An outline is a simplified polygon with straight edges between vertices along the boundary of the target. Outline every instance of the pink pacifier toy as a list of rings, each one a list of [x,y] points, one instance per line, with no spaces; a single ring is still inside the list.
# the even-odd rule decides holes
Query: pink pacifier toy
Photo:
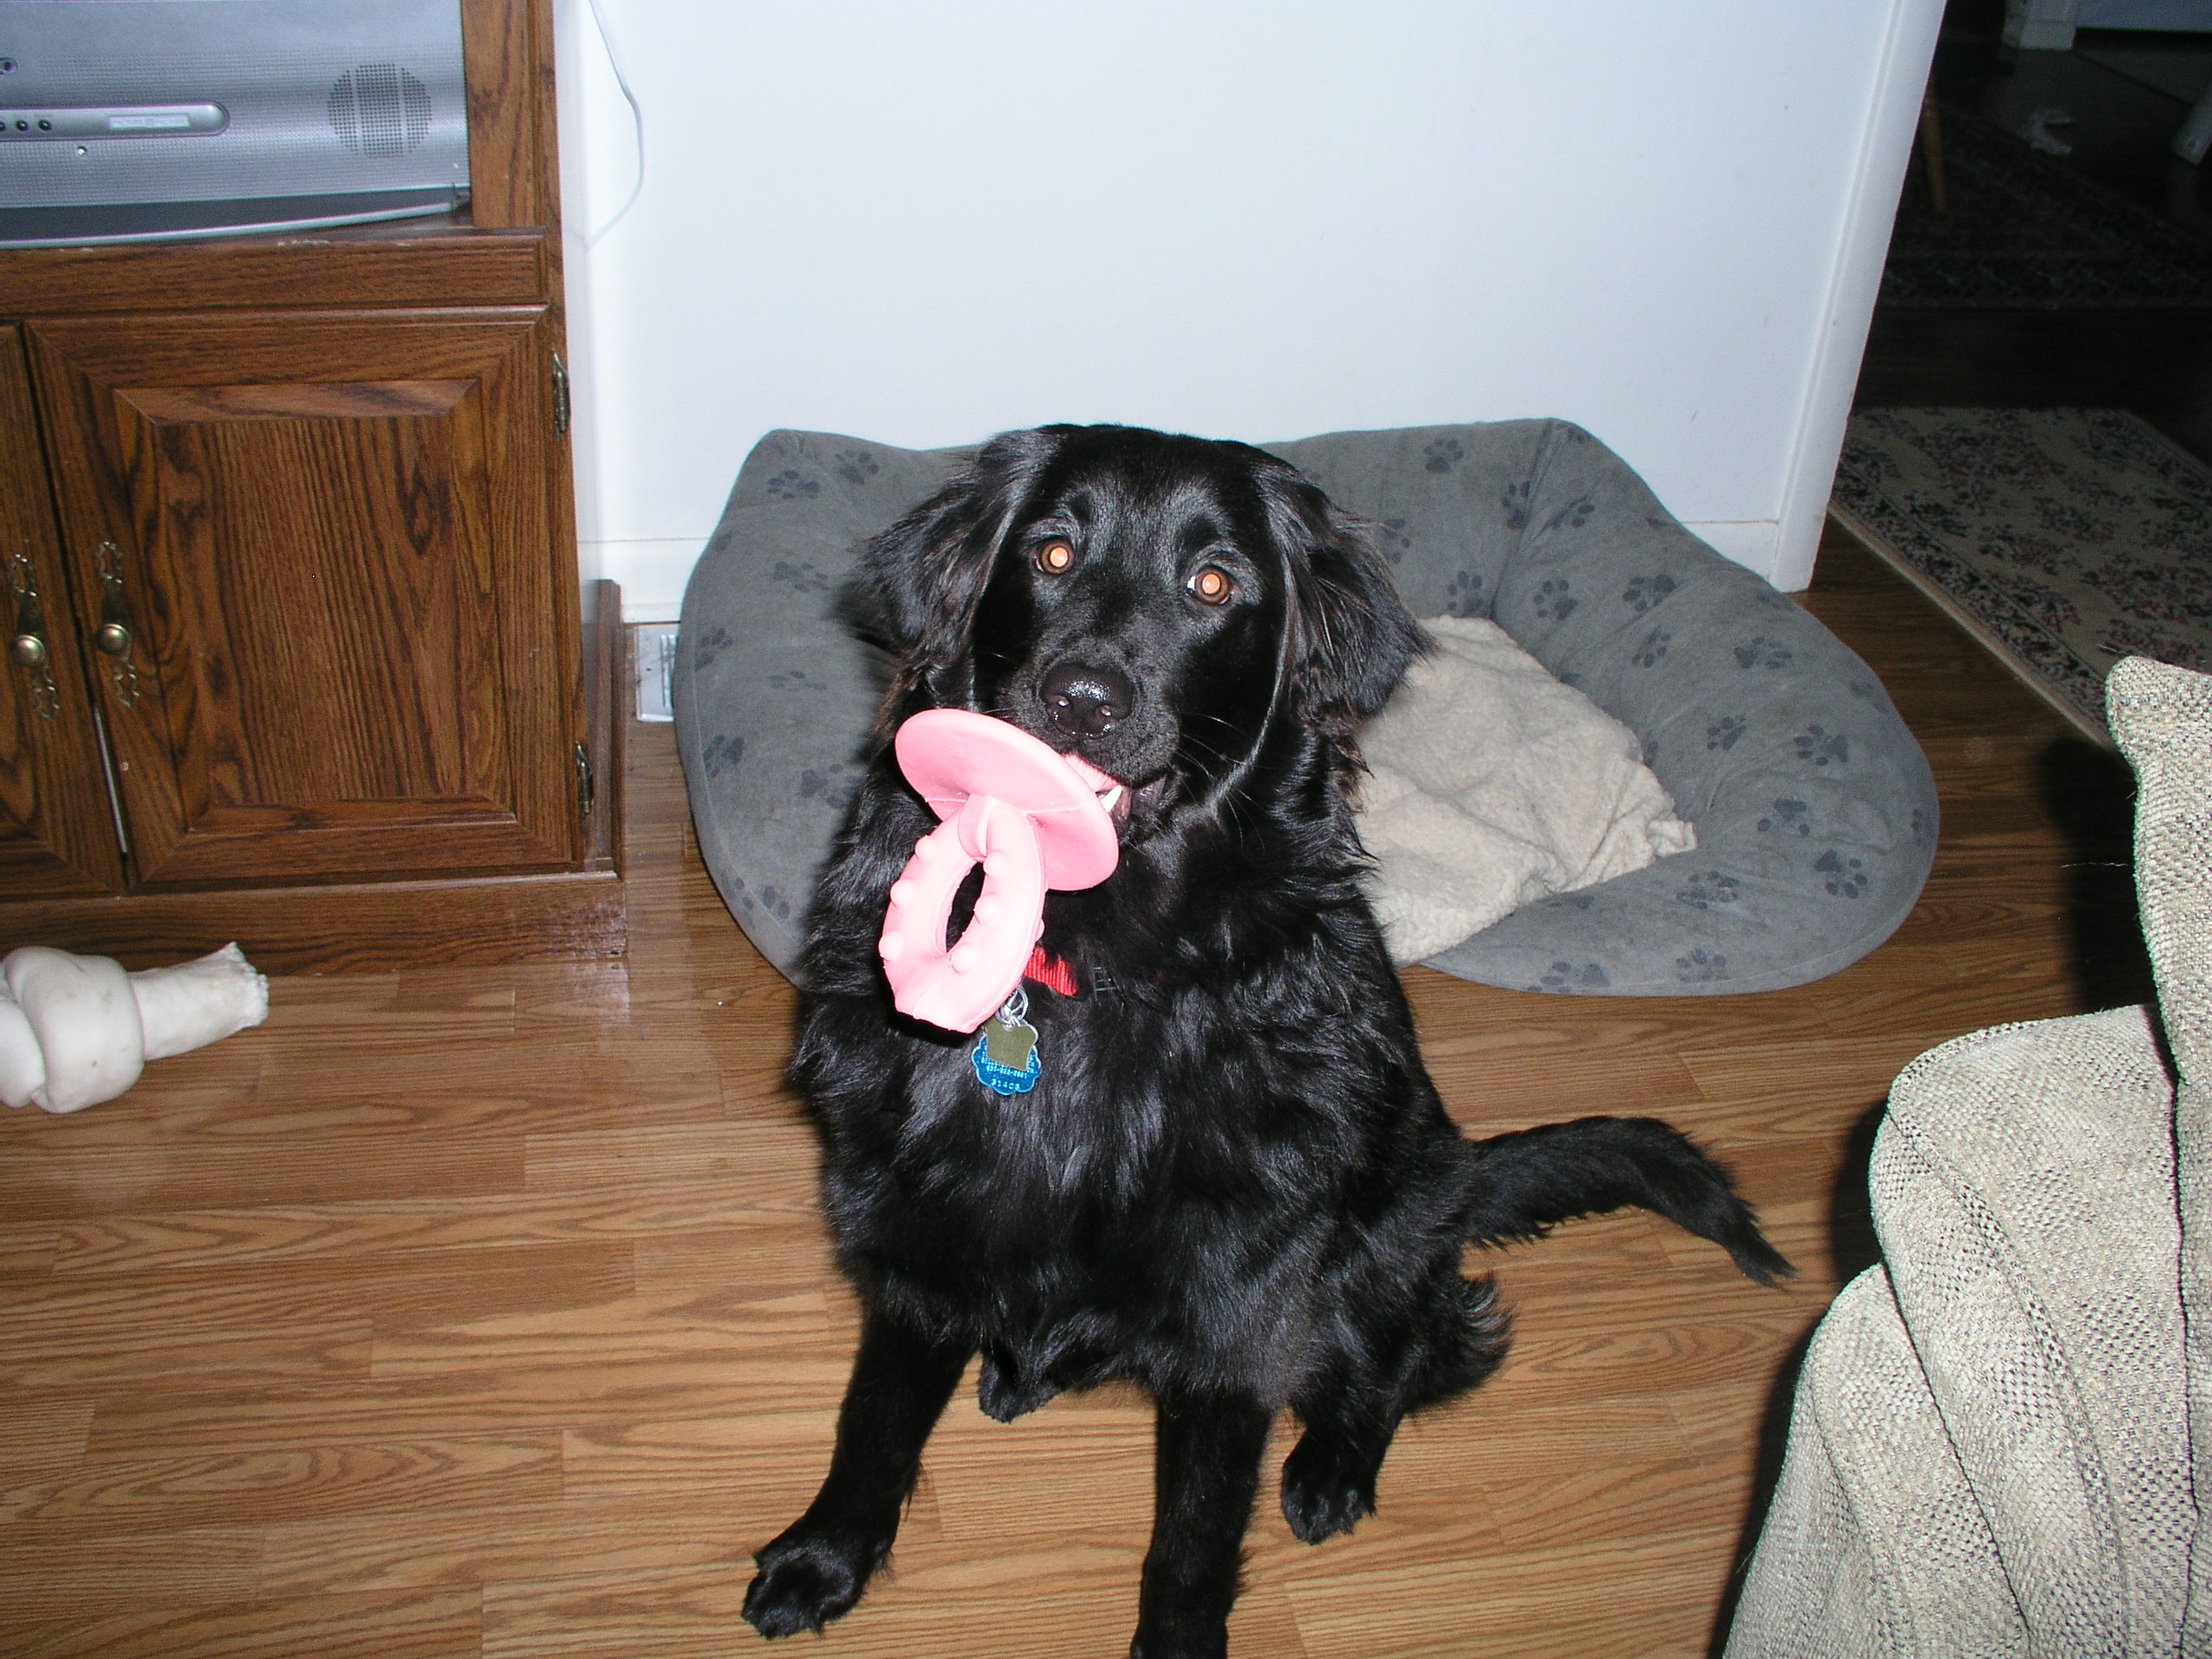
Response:
[[[1041,937],[1045,890],[1080,890],[1103,882],[1118,865],[1118,841],[1108,808],[1122,785],[1074,755],[1063,754],[1005,721],[963,710],[938,709],[912,715],[897,729],[893,750],[903,774],[944,823],[918,842],[913,856],[893,887],[878,950],[899,1011],[948,1030],[973,1033],[1016,994],[1033,948]],[[985,879],[969,924],[950,949],[944,939],[956,890],[979,861]]]

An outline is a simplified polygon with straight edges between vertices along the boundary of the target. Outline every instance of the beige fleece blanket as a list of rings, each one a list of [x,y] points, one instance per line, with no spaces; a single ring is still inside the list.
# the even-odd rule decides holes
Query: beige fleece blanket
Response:
[[[1369,888],[1395,960],[1402,964],[1437,955],[1535,899],[1605,881],[1696,845],[1692,825],[1676,817],[1669,794],[1642,761],[1637,737],[1577,690],[1559,682],[1493,622],[1446,616],[1425,622],[1439,649],[1414,666],[1385,711],[1362,730],[1361,745],[1370,770],[1357,820],[1363,842],[1376,861]]]

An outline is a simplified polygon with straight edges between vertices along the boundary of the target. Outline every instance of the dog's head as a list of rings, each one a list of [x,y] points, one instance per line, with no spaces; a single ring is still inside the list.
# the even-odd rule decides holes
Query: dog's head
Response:
[[[1128,839],[1142,839],[1183,806],[1217,801],[1246,784],[1267,756],[1334,782],[1357,760],[1351,728],[1382,707],[1424,641],[1372,547],[1310,481],[1287,464],[1248,446],[1116,427],[1057,427],[1007,434],[985,445],[969,468],[870,546],[866,557],[905,658],[893,715],[925,706],[966,707],[1006,719],[1063,752],[1074,752],[1128,787],[1111,804]]]

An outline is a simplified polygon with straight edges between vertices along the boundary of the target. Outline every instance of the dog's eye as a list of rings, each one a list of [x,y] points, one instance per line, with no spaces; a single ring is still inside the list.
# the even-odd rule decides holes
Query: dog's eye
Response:
[[[1229,574],[1218,566],[1210,564],[1200,567],[1193,575],[1187,584],[1188,590],[1202,602],[1211,606],[1217,606],[1227,601],[1234,594],[1234,584]]]
[[[1067,573],[1076,561],[1076,554],[1071,543],[1064,539],[1056,538],[1044,543],[1036,550],[1035,561],[1039,569],[1048,574],[1057,575]]]

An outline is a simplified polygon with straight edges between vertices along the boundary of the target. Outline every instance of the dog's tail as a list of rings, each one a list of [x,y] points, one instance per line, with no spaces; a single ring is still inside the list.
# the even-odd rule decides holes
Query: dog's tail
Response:
[[[1728,1173],[1673,1127],[1655,1119],[1592,1116],[1468,1142],[1470,1172],[1465,1236],[1477,1244],[1540,1237],[1555,1223],[1632,1205],[1646,1208],[1723,1247],[1746,1276],[1769,1286],[1795,1273],[1789,1263],[1767,1243],[1749,1205],[1738,1196]]]

